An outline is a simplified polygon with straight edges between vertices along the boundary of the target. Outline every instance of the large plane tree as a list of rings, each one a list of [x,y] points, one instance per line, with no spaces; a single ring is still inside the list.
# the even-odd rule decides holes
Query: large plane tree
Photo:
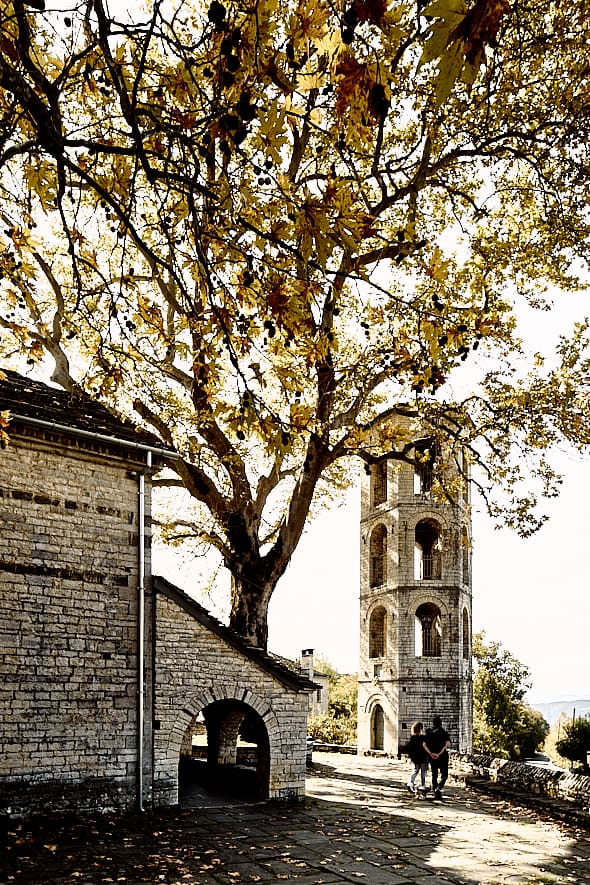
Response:
[[[301,537],[311,505],[330,483],[344,483],[350,457],[415,459],[411,436],[395,417],[418,415],[427,435],[464,448],[491,512],[528,534],[540,521],[535,488],[552,495],[558,482],[544,454],[562,438],[582,448],[588,444],[586,326],[565,333],[555,360],[546,366],[541,356],[524,366],[515,320],[523,303],[542,309],[578,287],[588,249],[590,3],[531,0],[390,0],[49,0],[0,0],[0,333],[5,365],[40,364],[50,356],[54,382],[88,394],[150,429],[177,452],[163,480],[184,487],[194,505],[179,529],[216,547],[232,577],[231,626],[256,645],[265,646],[267,604]]]

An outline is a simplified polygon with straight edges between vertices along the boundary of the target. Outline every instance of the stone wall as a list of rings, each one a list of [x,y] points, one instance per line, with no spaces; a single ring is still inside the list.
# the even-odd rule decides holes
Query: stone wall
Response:
[[[454,775],[468,780],[471,775],[483,778],[507,790],[548,797],[559,802],[570,802],[585,813],[590,821],[590,776],[523,763],[500,759],[485,755],[471,755],[451,754],[451,770]]]
[[[0,813],[23,813],[50,810],[126,808],[135,804],[137,773],[137,689],[138,471],[143,468],[142,455],[39,431],[20,435],[13,429],[9,446],[0,454],[0,676]],[[146,708],[145,749],[151,745],[151,712]],[[150,696],[151,665],[148,660],[146,699]],[[146,753],[146,783],[152,780]],[[149,518],[149,491],[147,487],[146,513]]]
[[[252,710],[261,718],[268,737],[269,754],[268,797],[272,799],[300,799],[305,795],[306,749],[308,698],[306,691],[289,689],[271,672],[223,639],[223,631],[218,633],[201,623],[198,616],[200,607],[183,594],[170,592],[167,596],[157,591],[155,597],[156,617],[155,654],[156,658],[154,754],[155,760],[154,801],[156,805],[175,804],[178,800],[178,773],[179,761],[187,730],[202,711],[215,705]]]

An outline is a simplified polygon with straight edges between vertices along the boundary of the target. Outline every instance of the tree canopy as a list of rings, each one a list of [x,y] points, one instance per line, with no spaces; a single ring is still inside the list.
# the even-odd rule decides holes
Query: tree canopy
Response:
[[[581,763],[583,769],[586,773],[590,772],[590,766],[589,762],[590,754],[590,716],[586,715],[577,719],[574,718],[565,722],[563,726],[564,737],[557,741],[556,746],[557,752],[563,757],[575,763]]]
[[[524,347],[515,333],[519,303],[545,308],[555,293],[579,287],[588,248],[590,3],[490,0],[391,2],[384,0],[204,0],[135,0],[110,7],[102,0],[0,0],[0,345],[6,361],[36,364],[51,356],[54,380],[69,390],[82,390],[154,431],[176,453],[165,480],[185,488],[194,506],[168,534],[201,538],[219,552],[233,579],[231,625],[254,643],[265,646],[267,603],[301,536],[311,505],[331,483],[345,482],[347,458],[413,460],[412,435],[395,424],[396,415],[415,415],[428,433],[464,450],[491,512],[527,534],[540,524],[536,493],[553,494],[559,482],[544,454],[562,438],[583,449],[589,443],[587,326],[564,332],[554,363],[522,364]]]
[[[514,759],[523,759],[534,754],[543,743],[549,732],[549,726],[541,714],[524,703],[525,693],[531,687],[529,670],[498,642],[486,642],[484,632],[473,635],[473,654],[476,664],[473,688],[473,748],[475,752],[490,753],[497,756]]]

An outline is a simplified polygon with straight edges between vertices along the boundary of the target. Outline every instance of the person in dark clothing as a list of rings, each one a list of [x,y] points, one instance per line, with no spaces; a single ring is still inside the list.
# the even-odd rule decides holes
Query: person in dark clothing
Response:
[[[442,789],[446,782],[448,775],[448,760],[449,762],[448,750],[450,746],[450,736],[442,727],[442,721],[439,715],[433,718],[433,727],[427,734],[423,743],[424,749],[430,760],[431,771],[432,775],[432,787],[435,799],[442,799]]]
[[[416,793],[415,781],[418,774],[420,774],[422,788],[426,789],[426,776],[428,768],[428,758],[424,746],[423,723],[418,721],[413,723],[411,730],[411,734],[408,745],[408,754],[414,766],[414,770],[410,777],[407,787],[411,793]]]

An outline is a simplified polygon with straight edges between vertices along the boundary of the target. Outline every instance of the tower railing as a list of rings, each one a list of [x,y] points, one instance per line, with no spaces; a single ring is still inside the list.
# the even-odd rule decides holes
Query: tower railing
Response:
[[[420,560],[419,579],[424,580],[437,580],[442,578],[442,558],[439,551],[436,551],[431,554],[423,555]]]

